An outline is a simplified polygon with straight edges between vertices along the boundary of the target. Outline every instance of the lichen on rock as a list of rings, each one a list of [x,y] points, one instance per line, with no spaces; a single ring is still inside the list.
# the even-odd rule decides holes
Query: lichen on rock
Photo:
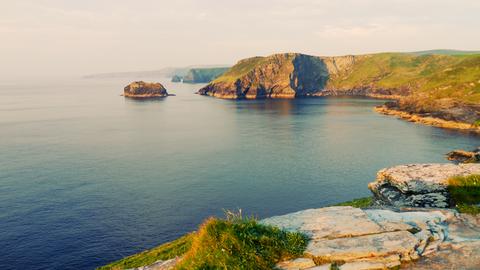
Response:
[[[311,209],[285,215],[268,218],[262,221],[263,223],[294,231],[299,231],[309,235],[311,239],[302,259],[289,260],[282,262],[277,265],[279,269],[310,269],[312,261],[319,267],[327,269],[333,264],[340,269],[389,269],[427,256],[431,259],[439,249],[448,248],[453,244],[463,247],[468,243],[480,241],[478,223],[478,219],[461,215],[452,210],[439,210],[417,209],[400,212],[384,209],[361,209],[345,206],[343,207],[329,207],[317,209]],[[480,251],[473,254],[478,258]]]

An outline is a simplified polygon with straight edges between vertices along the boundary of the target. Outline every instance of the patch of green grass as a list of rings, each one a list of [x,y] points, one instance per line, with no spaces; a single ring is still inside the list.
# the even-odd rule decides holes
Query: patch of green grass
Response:
[[[333,206],[351,206],[357,208],[366,208],[371,206],[373,201],[373,198],[371,197],[367,197],[363,198],[355,199],[353,200],[336,204]]]
[[[99,268],[101,270],[127,269],[151,264],[158,260],[165,260],[184,255],[184,259],[175,267],[178,269],[272,269],[278,261],[297,257],[303,254],[309,239],[303,234],[295,232],[287,232],[276,227],[260,224],[253,218],[244,217],[240,213],[227,212],[227,219],[209,218],[201,225],[198,232],[189,234],[169,243],[164,244],[156,248],[133,255]]]
[[[458,204],[457,206],[457,210],[462,213],[468,213],[466,214],[476,215],[480,214],[480,207],[475,205],[462,204]]]
[[[480,175],[473,174],[468,176],[459,176],[453,177],[448,180],[448,190],[450,195],[458,210],[465,213],[478,214],[480,211],[480,207],[476,205],[480,204]]]
[[[289,53],[273,55],[266,57],[253,57],[241,60],[221,76],[212,82],[215,83],[230,83],[235,81],[245,76],[250,72],[257,68],[271,64],[278,64],[279,59],[283,60],[291,65],[294,65],[290,62],[295,58],[295,54]],[[285,66],[279,65],[283,68],[287,68]]]
[[[144,251],[140,253],[124,258],[120,260],[98,268],[96,269],[101,270],[109,270],[126,269],[138,267],[148,265],[153,263],[159,260],[166,260],[171,259],[184,254],[190,249],[195,233],[190,233],[171,242],[163,244],[150,250]]]
[[[297,257],[303,254],[309,239],[304,234],[293,232],[288,232],[275,227],[261,224],[254,219],[229,214],[226,220],[211,218],[206,221],[200,228],[196,235],[191,248],[177,267],[177,269],[272,269],[277,262],[281,260]]]

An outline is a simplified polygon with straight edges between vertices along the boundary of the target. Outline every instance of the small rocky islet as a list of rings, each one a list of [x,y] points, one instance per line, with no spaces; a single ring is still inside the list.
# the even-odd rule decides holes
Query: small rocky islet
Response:
[[[155,83],[140,81],[136,81],[131,83],[124,87],[124,91],[123,95],[124,97],[141,99],[154,98],[160,98],[169,96],[169,95],[166,89],[163,85],[159,83]]]

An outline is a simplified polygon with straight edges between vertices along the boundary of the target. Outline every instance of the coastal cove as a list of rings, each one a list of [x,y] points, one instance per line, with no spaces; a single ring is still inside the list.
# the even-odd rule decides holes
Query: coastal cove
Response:
[[[222,100],[192,94],[205,85],[172,83],[166,78],[150,78],[164,84],[169,93],[177,96],[153,100],[130,100],[120,96],[122,89],[130,80],[71,80],[33,83],[0,84],[0,118],[1,136],[0,206],[3,229],[0,236],[5,251],[0,254],[0,267],[22,269],[90,269],[174,239],[195,229],[209,215],[222,215],[224,209],[242,208],[244,212],[263,218],[311,208],[316,208],[370,195],[367,185],[381,168],[408,163],[446,162],[444,154],[454,149],[472,149],[478,146],[479,136],[411,123],[377,113],[372,109],[386,100],[349,97],[324,97],[274,100]]]

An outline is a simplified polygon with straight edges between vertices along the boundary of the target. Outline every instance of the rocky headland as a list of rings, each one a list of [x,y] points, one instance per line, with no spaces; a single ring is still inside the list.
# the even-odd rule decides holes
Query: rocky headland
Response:
[[[165,97],[169,95],[167,91],[163,85],[159,83],[152,83],[141,81],[137,81],[131,83],[124,88],[124,94],[122,94],[126,97],[143,99],[148,98],[156,98]]]
[[[326,83],[328,79],[329,74],[324,62],[318,57],[293,53],[288,53],[284,54],[278,54],[267,57],[256,57],[245,59],[240,61],[223,75],[208,85],[198,91],[198,94],[211,96],[228,99],[232,99],[281,98],[293,98],[299,96],[308,96],[321,91]]]
[[[385,53],[365,55],[353,55],[333,57],[324,57],[307,55],[296,53],[287,53],[261,57],[254,57],[242,60],[222,75],[198,91],[198,94],[227,99],[288,98],[311,96],[365,96],[375,98],[397,100],[375,110],[390,115],[396,115],[407,120],[440,127],[459,129],[478,132],[480,124],[480,69],[480,54],[458,55],[448,55],[405,53]]]

